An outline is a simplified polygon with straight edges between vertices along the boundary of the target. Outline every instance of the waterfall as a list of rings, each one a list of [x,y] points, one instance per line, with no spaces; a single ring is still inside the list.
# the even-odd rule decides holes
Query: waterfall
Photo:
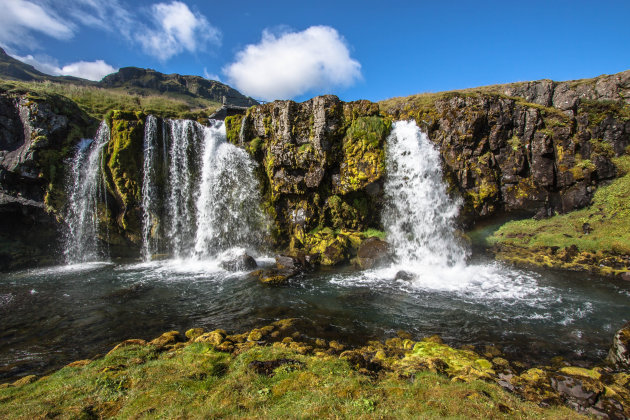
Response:
[[[106,123],[102,122],[94,139],[85,139],[80,142],[70,164],[70,172],[67,182],[68,204],[65,216],[66,225],[64,254],[67,263],[75,263],[92,261],[102,257],[98,244],[98,209],[99,197],[106,195],[102,174],[100,170],[102,164],[102,152],[110,137],[109,128]]]
[[[194,234],[193,230],[195,223],[193,209],[194,209],[195,173],[199,165],[200,158],[198,153],[200,140],[202,138],[203,126],[190,120],[170,120],[165,122],[169,127],[167,133],[170,142],[168,179],[167,214],[168,221],[166,238],[173,256],[177,258],[189,255],[190,245],[194,240]]]
[[[143,258],[147,262],[157,250],[157,236],[163,231],[162,251],[176,258],[208,258],[234,247],[256,247],[261,244],[265,225],[265,219],[261,210],[257,181],[254,175],[255,164],[245,151],[227,142],[223,122],[212,122],[209,128],[190,120],[164,120],[163,146],[167,152],[164,159],[168,180],[165,191],[164,207],[160,210],[156,196],[159,192],[155,185],[157,177],[156,153],[151,151],[157,149],[157,126],[148,118],[145,133],[145,159],[143,179]]]
[[[204,147],[202,176],[197,203],[197,231],[195,245],[195,253],[198,257],[210,255],[231,248],[247,244],[251,247],[257,247],[262,241],[264,218],[259,206],[260,198],[254,173],[255,165],[246,151],[226,142],[224,123],[219,123],[216,127],[207,128],[207,138]]]
[[[145,261],[149,261],[151,257],[156,251],[156,242],[158,226],[158,216],[156,183],[157,135],[157,118],[151,115],[146,118],[144,139],[143,174],[142,193],[142,208],[143,212],[142,225],[142,236],[143,240],[141,253]]]
[[[394,124],[392,131],[387,140],[387,165],[388,175],[385,185],[385,196],[386,204],[382,217],[388,240],[392,244],[398,264],[410,269],[422,267],[445,267],[464,264],[468,255],[467,249],[460,244],[455,235],[454,220],[458,213],[459,203],[448,196],[443,177],[439,152],[436,148],[414,122],[399,121]]]

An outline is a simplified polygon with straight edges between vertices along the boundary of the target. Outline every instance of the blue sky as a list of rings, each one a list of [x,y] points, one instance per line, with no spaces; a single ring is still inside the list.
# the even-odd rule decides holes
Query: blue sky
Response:
[[[345,100],[365,99],[380,100],[389,97],[543,78],[566,80],[614,73],[630,69],[630,1],[416,1],[251,1],[152,0],[133,1],[111,0],[0,0],[0,45],[12,55],[49,73],[75,75],[95,79],[124,66],[149,67],[165,73],[193,74],[220,80],[257,99],[305,99],[318,94],[333,93]]]

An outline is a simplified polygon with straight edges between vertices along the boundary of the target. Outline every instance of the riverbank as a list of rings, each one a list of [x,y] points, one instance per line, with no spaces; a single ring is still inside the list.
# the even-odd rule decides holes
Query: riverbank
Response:
[[[604,366],[591,368],[569,366],[557,357],[549,365],[530,368],[505,359],[498,348],[490,346],[479,352],[469,347],[458,349],[446,346],[437,335],[415,342],[404,331],[384,342],[371,341],[360,347],[348,348],[338,342],[309,337],[294,319],[286,319],[239,334],[229,334],[222,330],[207,332],[193,328],[182,335],[175,331],[165,333],[152,341],[128,340],[118,345],[105,356],[74,362],[47,377],[28,376],[0,387],[0,418],[90,418],[189,417],[193,418],[226,417],[251,417],[274,418],[288,417],[403,418],[421,417],[512,418],[575,418],[578,414],[567,405],[584,414],[606,414],[612,417],[630,415],[629,375]]]
[[[608,184],[599,188],[595,193],[591,205],[582,209],[540,220],[530,219],[507,222],[485,240],[499,260],[507,261],[521,265],[531,265],[592,272],[608,276],[616,276],[630,281],[630,208],[630,156],[626,154],[613,160],[618,172],[618,177]]]

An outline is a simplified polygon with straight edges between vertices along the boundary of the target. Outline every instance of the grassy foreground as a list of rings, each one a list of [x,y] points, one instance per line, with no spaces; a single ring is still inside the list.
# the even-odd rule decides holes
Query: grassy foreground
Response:
[[[176,332],[168,332],[148,343],[143,340],[126,340],[102,358],[75,362],[44,378],[26,377],[13,383],[0,386],[0,418],[256,418],[537,418],[574,419],[582,416],[564,406],[545,379],[551,373],[535,368],[512,374],[512,394],[496,384],[498,373],[511,371],[510,363],[496,355],[491,361],[473,351],[448,347],[435,336],[416,343],[405,337],[390,339],[385,343],[371,342],[363,348],[347,350],[339,342],[307,338],[294,329],[294,320],[283,320],[242,334],[228,335],[222,329],[207,333],[197,329],[189,330],[184,338]],[[583,389],[598,389],[599,401],[623,400],[627,394],[627,374],[604,386],[594,378],[600,378],[600,370],[564,367],[559,372],[578,381]]]
[[[608,185],[599,187],[595,194],[591,205],[586,208],[541,220],[528,219],[506,223],[487,239],[489,245],[493,246],[498,258],[512,262],[538,265],[543,266],[594,271],[607,275],[617,275],[630,272],[630,155],[626,154],[613,160],[618,170],[618,177]]]

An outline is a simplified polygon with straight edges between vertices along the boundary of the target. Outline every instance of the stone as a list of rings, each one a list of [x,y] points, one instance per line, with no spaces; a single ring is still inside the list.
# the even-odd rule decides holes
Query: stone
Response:
[[[185,336],[190,340],[193,341],[198,337],[205,333],[203,328],[191,328],[185,332]]]
[[[228,271],[248,271],[256,269],[258,266],[254,258],[247,254],[243,254],[232,259],[220,262],[220,267]]]
[[[376,237],[371,237],[364,240],[358,248],[356,260],[358,266],[362,269],[369,269],[373,267],[390,261],[390,247],[388,243]]]
[[[411,282],[415,280],[417,278],[416,274],[402,270],[401,270],[396,273],[394,280],[396,281],[400,280],[401,281]]]
[[[622,326],[622,328],[617,331],[614,336],[612,345],[606,360],[613,365],[618,368],[626,369],[630,368],[630,321]]]
[[[182,341],[180,333],[177,331],[170,331],[164,333],[160,336],[150,341],[148,344],[154,346],[159,349],[164,349],[174,345],[179,342]]]

